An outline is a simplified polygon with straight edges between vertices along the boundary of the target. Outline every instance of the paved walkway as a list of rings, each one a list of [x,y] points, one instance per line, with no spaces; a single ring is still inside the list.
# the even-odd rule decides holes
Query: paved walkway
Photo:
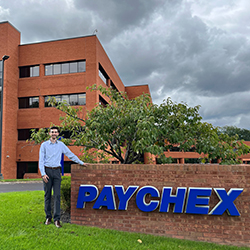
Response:
[[[30,181],[28,182],[0,182],[0,193],[10,192],[23,191],[30,191],[43,190],[43,185],[42,181]]]

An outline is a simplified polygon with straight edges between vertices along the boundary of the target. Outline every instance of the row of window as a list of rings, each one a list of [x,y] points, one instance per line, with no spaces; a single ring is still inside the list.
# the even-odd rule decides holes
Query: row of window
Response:
[[[85,60],[82,60],[78,61],[66,62],[58,63],[46,64],[45,67],[45,76],[52,75],[75,73],[85,72],[86,70],[86,62]],[[32,66],[23,66],[19,68],[19,76],[20,78],[31,77],[38,77],[39,75],[39,69],[40,69],[39,65],[34,65]],[[108,80],[110,80],[110,87],[118,91],[118,90],[104,69],[99,62],[99,76],[107,86],[108,84]]]
[[[45,65],[45,75],[50,75],[65,74],[72,73],[85,72],[86,70],[86,61],[77,61],[75,62],[56,63],[54,64]]]
[[[104,69],[99,62],[99,76],[106,85],[108,85],[108,80],[110,80],[110,88],[115,89],[117,92],[118,90],[115,85],[110,78]]]
[[[51,96],[51,97],[55,97],[55,98],[57,102],[62,101],[60,102],[66,101],[67,104],[72,106],[79,105],[86,105],[86,93],[79,93],[77,94],[68,94]],[[19,109],[28,108],[38,108],[39,106],[39,97],[25,97],[23,98],[19,98]],[[49,100],[50,96],[46,96],[45,97],[45,107],[49,107]]]
[[[86,105],[86,93],[80,93],[78,94],[71,94],[61,95],[49,96],[45,96],[45,107],[49,107],[49,99],[50,97],[54,97],[56,100],[56,102],[65,102],[65,100],[67,104],[72,106],[79,105]]]
[[[86,70],[86,63],[85,59],[80,61],[66,62],[60,63],[46,64],[45,67],[45,75],[52,75],[65,74],[74,73],[85,72]],[[19,68],[19,76],[20,78],[31,77],[35,77],[39,76],[39,69],[40,69],[39,65],[35,65],[33,66],[24,66]]]

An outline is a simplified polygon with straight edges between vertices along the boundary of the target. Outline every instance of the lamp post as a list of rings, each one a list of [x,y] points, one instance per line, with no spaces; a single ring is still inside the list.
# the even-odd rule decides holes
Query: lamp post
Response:
[[[1,172],[2,160],[2,134],[3,120],[2,122],[3,116],[3,97],[4,81],[4,61],[8,59],[9,57],[8,55],[4,55],[2,58],[2,74],[1,85],[2,83],[1,90],[1,108],[0,113],[1,111],[0,118],[0,179],[3,179],[3,176]]]

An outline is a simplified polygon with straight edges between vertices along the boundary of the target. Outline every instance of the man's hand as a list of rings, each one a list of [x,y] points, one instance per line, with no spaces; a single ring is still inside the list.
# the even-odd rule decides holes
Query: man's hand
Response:
[[[85,163],[81,166],[86,167],[90,164],[86,163]]]
[[[45,183],[48,183],[49,178],[46,174],[42,176],[42,178]]]

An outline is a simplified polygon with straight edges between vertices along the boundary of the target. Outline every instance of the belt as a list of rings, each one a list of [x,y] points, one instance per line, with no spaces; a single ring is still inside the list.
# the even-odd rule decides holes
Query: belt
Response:
[[[45,169],[51,169],[54,170],[62,168],[60,167],[49,167],[45,166]]]

